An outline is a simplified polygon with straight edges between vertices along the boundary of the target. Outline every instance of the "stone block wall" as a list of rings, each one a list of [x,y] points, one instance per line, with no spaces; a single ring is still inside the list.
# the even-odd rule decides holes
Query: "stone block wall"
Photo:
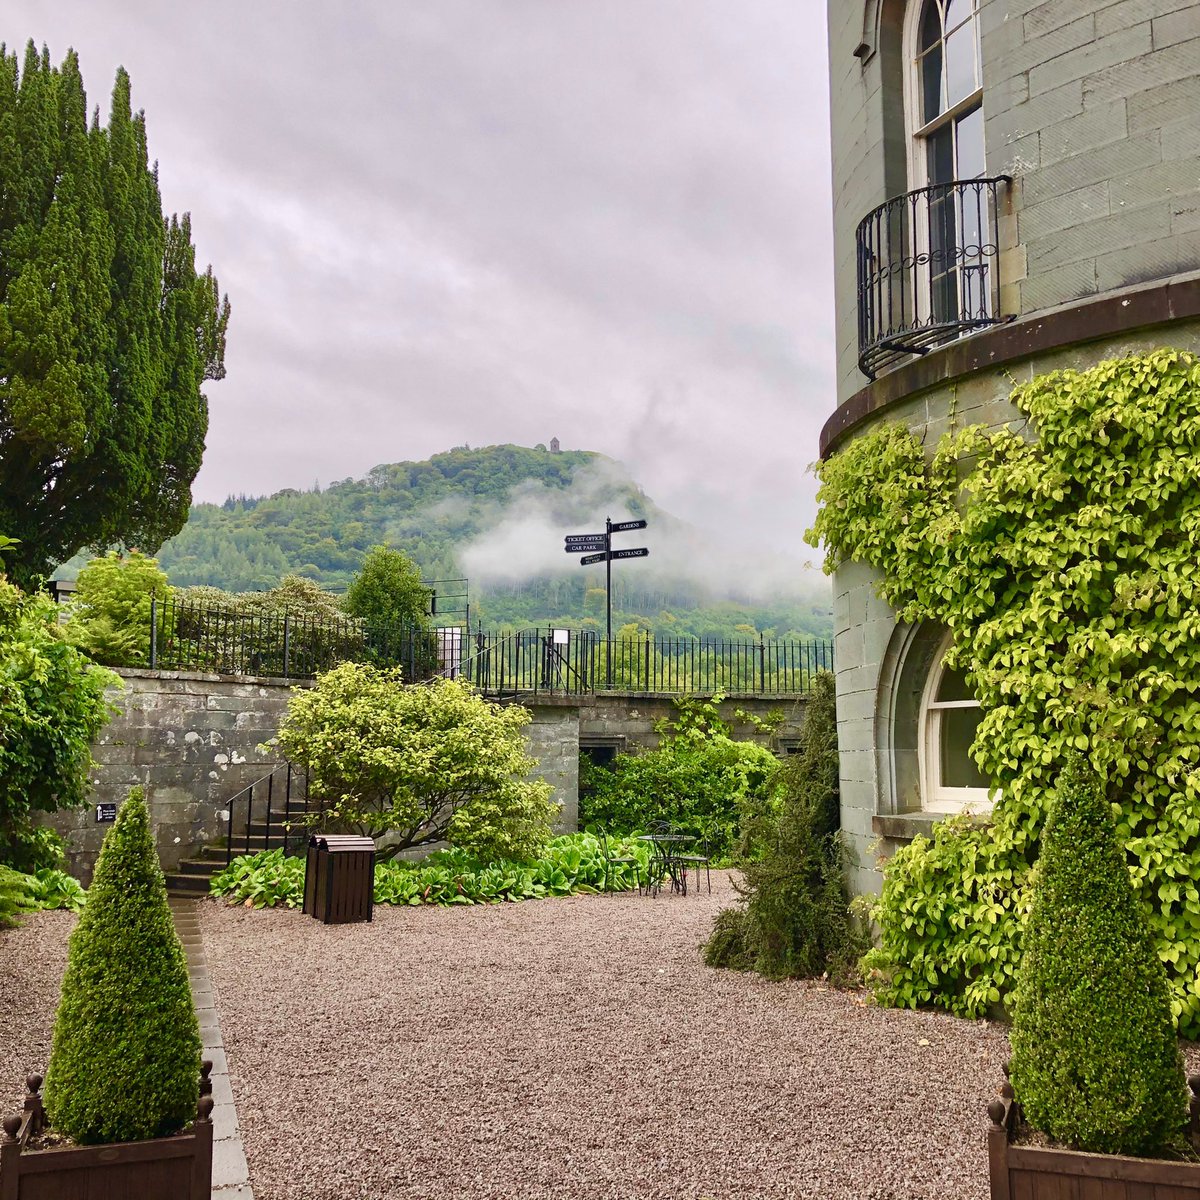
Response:
[[[192,851],[225,835],[224,812],[230,798],[247,785],[270,772],[280,758],[258,747],[275,736],[293,686],[285,680],[239,677],[222,677],[188,673],[120,670],[123,686],[108,694],[117,712],[92,750],[96,762],[89,808],[58,813],[51,822],[68,840],[71,871],[88,880],[108,825],[96,821],[96,804],[121,802],[134,784],[144,787],[164,869],[170,871]]]
[[[980,13],[987,174],[1014,177],[999,216],[1001,313],[1019,317],[1106,292],[1200,270],[1200,25],[1195,0],[981,0]],[[913,189],[904,114],[904,63],[901,42],[907,0],[828,0],[838,403],[843,403],[867,382],[858,367],[855,228],[863,218],[884,201]]]
[[[121,802],[134,784],[144,787],[164,869],[171,872],[182,859],[225,836],[228,803],[243,788],[267,775],[281,760],[269,749],[260,748],[275,736],[295,683],[283,679],[121,670],[122,686],[109,694],[117,713],[92,751],[96,761],[89,807],[56,814],[50,821],[67,839],[70,870],[88,881],[108,824],[96,821],[96,804]],[[609,694],[591,697],[541,697],[526,704],[534,717],[524,730],[529,753],[540,762],[531,775],[549,781],[561,810],[559,828],[565,832],[578,828],[579,746],[590,739],[631,749],[657,745],[654,723],[673,713],[672,697]],[[737,721],[732,711],[739,706],[760,716],[781,708],[787,717],[773,741],[797,736],[804,701],[744,698],[724,702],[723,715],[735,725],[736,736],[763,738],[750,725]]]
[[[1013,174],[1010,239],[1021,252],[1001,265],[1004,312],[1022,314],[1200,268],[1200,144],[1196,116],[1200,103],[1200,17],[1194,0],[1103,0],[1066,4],[1059,0],[992,0],[982,6],[986,136],[989,174]]]
[[[524,729],[529,754],[538,760],[538,765],[531,773],[531,778],[540,779],[552,784],[554,801],[562,807],[557,828],[562,832],[572,832],[578,828],[578,799],[580,732],[579,709],[573,705],[556,706],[528,705],[534,719]]]

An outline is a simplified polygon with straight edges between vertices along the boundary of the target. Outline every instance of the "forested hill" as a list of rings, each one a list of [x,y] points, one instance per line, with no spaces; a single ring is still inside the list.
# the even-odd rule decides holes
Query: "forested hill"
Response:
[[[158,558],[174,585],[212,584],[235,592],[273,587],[284,573],[295,572],[338,590],[348,584],[369,546],[386,541],[415,558],[427,580],[469,576],[472,614],[490,625],[564,621],[590,624],[603,617],[600,568],[582,570],[562,553],[563,533],[602,528],[604,518],[647,517],[656,537],[677,543],[697,532],[657,508],[620,464],[598,453],[502,445],[475,449],[457,448],[423,461],[376,466],[363,480],[347,479],[310,492],[287,489],[268,497],[231,497],[223,505],[195,504],[185,530],[162,546]],[[661,631],[664,624],[682,634],[731,633],[738,624],[779,633],[826,634],[829,628],[829,602],[788,598],[769,602],[672,576],[669,565],[656,557],[619,572],[614,596],[621,623],[635,618]]]

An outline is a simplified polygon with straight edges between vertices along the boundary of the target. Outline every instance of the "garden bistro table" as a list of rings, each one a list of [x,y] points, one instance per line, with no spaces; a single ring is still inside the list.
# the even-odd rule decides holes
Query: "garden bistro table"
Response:
[[[650,843],[651,854],[647,876],[647,890],[650,895],[657,895],[664,877],[670,877],[671,890],[686,896],[687,888],[687,866],[671,852],[682,844],[694,841],[691,836],[675,832],[653,832],[639,835],[638,839]]]

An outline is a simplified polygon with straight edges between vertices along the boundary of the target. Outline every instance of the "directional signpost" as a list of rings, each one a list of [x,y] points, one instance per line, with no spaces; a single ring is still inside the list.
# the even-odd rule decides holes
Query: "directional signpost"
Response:
[[[649,553],[647,547],[613,550],[611,540],[613,533],[634,531],[647,528],[647,519],[638,519],[614,523],[607,517],[605,532],[566,535],[564,551],[569,554],[578,553],[584,555],[580,560],[580,565],[591,565],[602,562],[606,563],[606,629],[607,633],[606,672],[607,686],[612,686],[611,565],[613,560],[647,557]]]

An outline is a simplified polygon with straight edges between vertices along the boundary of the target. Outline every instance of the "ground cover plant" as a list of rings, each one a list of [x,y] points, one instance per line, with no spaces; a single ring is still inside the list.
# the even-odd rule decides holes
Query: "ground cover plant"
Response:
[[[709,966],[756,971],[770,978],[822,976],[845,980],[852,975],[865,944],[847,906],[838,796],[839,765],[836,722],[834,677],[825,671],[816,677],[805,713],[798,753],[790,757],[773,781],[777,805],[763,817],[758,837],[764,850],[742,863],[743,881],[735,885],[739,903],[719,913],[703,953]]]
[[[730,726],[719,716],[720,694],[708,700],[684,697],[675,702],[675,717],[658,723],[659,746],[652,750],[616,756],[611,768],[588,766],[581,780],[580,819],[584,824],[599,824],[621,835],[646,828],[652,821],[670,821],[706,845],[711,857],[725,859],[737,848],[740,836],[773,801],[772,783],[780,763],[770,751],[755,742],[733,739]]]
[[[1188,1088],[1172,1021],[1167,979],[1138,898],[1133,889],[1102,780],[1081,756],[1072,756],[1045,826],[1018,979],[1012,1039],[1011,1081],[1025,1117],[1033,1127],[1081,1150],[1120,1154],[1150,1154],[1181,1143],[1188,1114]]]
[[[419,861],[387,860],[375,864],[374,899],[377,904],[410,905],[452,905],[507,902],[601,891],[605,885],[605,859],[599,838],[587,832],[553,838],[535,862],[483,861],[462,850],[438,851]],[[277,849],[235,859],[211,881],[211,895],[253,907],[302,906],[306,861]],[[630,838],[610,842],[611,855],[637,858],[643,878],[649,855],[647,845]],[[636,889],[639,877],[631,865],[614,865],[610,870],[610,888],[620,891]]]
[[[485,860],[536,858],[549,839],[555,811],[549,783],[524,778],[537,762],[527,754],[521,731],[533,718],[526,708],[487,701],[463,681],[444,679],[406,687],[400,671],[346,662],[320,676],[313,688],[294,691],[278,735],[278,746],[289,761],[308,770],[308,795],[320,808],[320,818],[326,830],[346,829],[377,838],[377,850],[384,855],[443,841]]]
[[[52,868],[37,868],[34,872],[27,874],[0,864],[0,928],[11,926],[21,913],[43,910],[65,909],[80,912],[86,902],[86,892],[78,880],[63,870]]]
[[[935,1004],[969,1016],[1012,998],[1028,900],[1028,881],[1060,765],[1072,749],[1090,756],[1117,798],[1117,832],[1169,977],[1172,1012],[1182,1034],[1200,1035],[1200,645],[1200,375],[1195,355],[1161,350],[1076,371],[1054,372],[1017,387],[1011,398],[1031,431],[974,427],[946,435],[929,458],[907,429],[883,424],[820,466],[822,509],[809,539],[827,544],[826,570],[852,559],[876,568],[879,591],[905,621],[935,621],[953,631],[949,662],[965,671],[984,713],[971,754],[999,797],[986,828],[963,819],[944,821],[890,858],[875,913],[881,944],[865,958],[870,980],[881,1002],[903,1005]]]
[[[176,1133],[194,1117],[198,1100],[201,1044],[183,950],[174,928],[145,802],[138,788],[123,802],[102,846],[88,900],[71,939],[45,1086],[46,1107],[53,1127],[82,1144],[139,1140]]]

